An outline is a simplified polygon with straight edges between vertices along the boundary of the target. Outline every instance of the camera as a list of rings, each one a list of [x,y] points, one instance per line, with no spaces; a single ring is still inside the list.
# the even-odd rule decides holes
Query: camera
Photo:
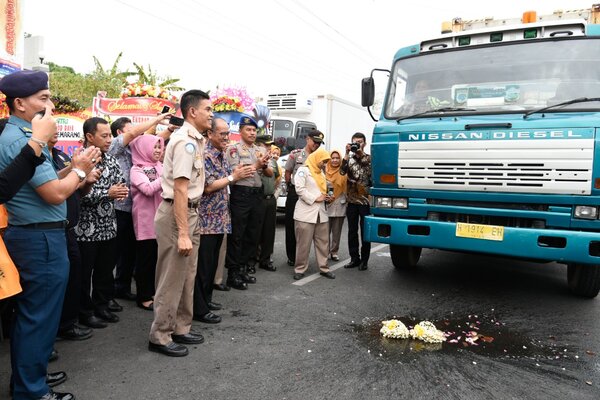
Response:
[[[354,142],[349,144],[350,146],[350,151],[354,153],[356,153],[360,148],[360,144],[358,143],[354,143]]]

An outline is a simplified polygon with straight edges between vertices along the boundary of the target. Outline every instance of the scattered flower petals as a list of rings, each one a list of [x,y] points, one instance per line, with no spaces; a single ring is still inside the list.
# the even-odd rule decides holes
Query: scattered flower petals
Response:
[[[588,350],[586,350],[586,354],[593,356],[597,354],[596,353],[592,351]]]
[[[586,384],[591,386],[592,384],[592,382],[590,381],[586,381]]]

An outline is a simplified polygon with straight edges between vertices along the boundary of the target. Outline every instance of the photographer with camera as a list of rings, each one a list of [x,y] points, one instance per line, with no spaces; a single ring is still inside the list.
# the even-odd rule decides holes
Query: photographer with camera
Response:
[[[364,152],[364,148],[366,144],[366,138],[363,133],[357,132],[352,137],[352,143],[346,144],[346,153],[344,157],[340,171],[340,175],[347,175],[347,206],[346,215],[348,219],[348,243],[351,260],[344,268],[353,268],[358,267],[359,270],[367,270],[371,246],[370,242],[365,241],[363,237],[364,231],[364,219],[370,212],[368,194],[369,187],[371,186],[371,156]],[[359,226],[359,221],[361,234],[362,246],[359,253],[359,240],[358,236]]]

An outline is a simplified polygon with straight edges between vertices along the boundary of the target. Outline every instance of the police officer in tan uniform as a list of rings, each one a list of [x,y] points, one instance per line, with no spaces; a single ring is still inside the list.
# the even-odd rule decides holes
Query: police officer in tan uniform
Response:
[[[265,153],[255,144],[257,124],[251,117],[243,117],[240,123],[239,131],[241,138],[240,142],[227,147],[225,154],[232,169],[241,164],[254,167],[255,171],[251,177],[239,180],[231,186],[230,204],[232,225],[232,233],[228,236],[227,245],[226,266],[228,270],[227,285],[236,289],[243,290],[247,289],[247,283],[255,283],[257,279],[247,274],[247,264],[255,251],[259,240],[263,209],[262,208],[263,192],[261,176],[273,176],[273,171],[269,163],[270,153]]]
[[[198,344],[204,341],[203,336],[190,331],[193,314],[193,293],[197,264],[200,235],[194,232],[198,219],[198,203],[204,189],[204,152],[205,140],[201,133],[210,129],[213,116],[210,98],[205,92],[198,90],[191,90],[183,94],[181,101],[181,110],[185,121],[182,127],[171,137],[165,152],[163,172],[161,179],[163,200],[158,208],[155,218],[155,224],[158,247],[158,257],[156,269],[156,291],[154,301],[154,317],[149,336],[149,350],[175,357],[188,355],[188,348],[183,344]]]
[[[294,212],[298,198],[293,181],[293,177],[296,173],[299,167],[303,166],[308,156],[313,152],[318,149],[323,142],[324,138],[324,134],[314,128],[306,137],[306,146],[302,149],[295,149],[289,155],[285,165],[285,180],[288,189],[287,192],[285,208],[286,253],[288,259],[287,264],[293,267],[295,263],[296,247],[296,240],[295,231]]]

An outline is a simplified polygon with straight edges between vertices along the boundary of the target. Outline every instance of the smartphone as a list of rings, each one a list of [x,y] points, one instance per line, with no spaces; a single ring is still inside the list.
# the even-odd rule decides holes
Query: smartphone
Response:
[[[160,114],[164,114],[169,112],[171,108],[169,106],[165,105],[162,109],[162,112],[161,110]]]
[[[185,119],[174,116],[171,116],[169,121],[170,123],[171,124],[177,126],[182,126],[184,122],[184,120]]]

